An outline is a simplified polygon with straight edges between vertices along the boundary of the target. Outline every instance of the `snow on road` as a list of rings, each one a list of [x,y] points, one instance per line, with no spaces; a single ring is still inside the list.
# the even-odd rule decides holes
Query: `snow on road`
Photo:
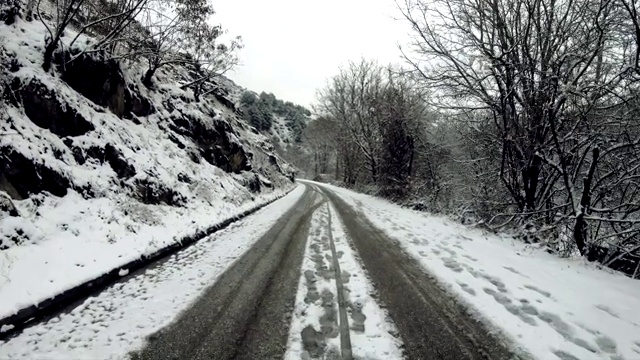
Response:
[[[339,259],[345,285],[346,300],[349,305],[349,317],[351,332],[352,351],[355,358],[364,359],[382,359],[387,360],[402,359],[401,342],[397,334],[397,330],[387,314],[374,299],[375,290],[368,277],[353,247],[335,208],[331,205],[331,229],[335,246]]]
[[[0,231],[11,232],[12,222],[33,221],[34,226],[44,231],[46,241],[11,247],[0,254],[0,319],[9,316],[22,309],[40,302],[99,276],[115,268],[175,243],[179,239],[255,207],[281,195],[284,190],[257,196],[251,201],[236,205],[220,202],[215,206],[200,206],[190,209],[163,205],[147,206],[115,204],[113,200],[104,198],[85,201],[80,195],[72,193],[61,199],[47,199],[47,206],[42,206],[40,211],[50,214],[46,219],[6,218],[0,225]],[[146,219],[137,223],[132,218]]]
[[[338,307],[336,296],[336,273],[334,268],[329,233],[329,216],[331,217],[331,230],[340,267],[340,277],[343,283],[348,315],[352,351],[354,358],[371,359],[402,359],[401,341],[392,334],[396,334],[395,326],[388,319],[388,315],[375,301],[372,296],[374,289],[353,250],[349,245],[344,229],[335,210],[329,214],[329,203],[324,203],[313,214],[301,274],[289,336],[288,347],[285,359],[295,360],[307,358],[340,358],[340,337]]]
[[[0,358],[21,359],[98,359],[123,358],[128,352],[141,348],[144,344],[144,339],[171,322],[179,312],[188,307],[206,287],[210,286],[230,265],[250,248],[303,194],[305,186],[298,186],[295,190],[283,198],[262,209],[255,214],[224,229],[171,256],[168,260],[111,287],[84,302],[72,310],[29,328],[16,337],[0,343]]]
[[[443,218],[403,208],[380,199],[331,186],[327,186],[369,219],[373,224],[395,240],[428,271],[436,276],[443,286],[469,306],[481,321],[501,330],[521,349],[540,359],[584,360],[593,359],[640,359],[640,282],[611,271],[598,269],[593,265],[577,259],[562,259],[507,236],[499,236],[468,228]]]

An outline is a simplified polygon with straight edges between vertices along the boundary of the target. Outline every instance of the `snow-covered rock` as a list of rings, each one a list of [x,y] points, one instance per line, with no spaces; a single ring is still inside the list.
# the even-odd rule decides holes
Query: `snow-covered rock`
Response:
[[[17,210],[10,197],[4,191],[0,191],[0,219],[5,218],[3,217],[10,216],[15,217],[19,216],[19,212]]]
[[[0,258],[0,318],[152,252],[275,197],[293,186],[289,166],[275,154],[269,138],[254,131],[238,113],[235,103],[242,89],[224,77],[205,85],[216,90],[196,101],[192,91],[180,89],[180,84],[191,80],[189,70],[178,66],[167,66],[157,71],[151,89],[141,83],[146,64],[141,61],[112,60],[99,53],[86,54],[62,66],[78,49],[62,47],[66,51],[56,53],[53,70],[44,72],[42,65],[46,27],[39,21],[28,22],[18,17],[10,24],[0,24],[0,190],[9,195],[1,197],[3,212],[20,216],[0,216],[0,243],[3,249]],[[61,42],[68,44],[77,34],[68,28]],[[92,41],[83,35],[78,43]]]

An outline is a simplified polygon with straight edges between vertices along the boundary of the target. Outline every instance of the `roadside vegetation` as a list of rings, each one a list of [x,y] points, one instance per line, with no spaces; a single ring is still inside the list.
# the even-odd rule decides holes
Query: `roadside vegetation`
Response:
[[[405,65],[401,68],[383,66],[367,60],[347,65],[319,92],[318,118],[306,128],[304,136],[309,152],[299,163],[311,176],[367,190],[417,208],[454,215],[465,222],[479,224],[493,230],[516,229],[527,242],[543,242],[550,251],[565,256],[577,254],[640,278],[640,124],[637,119],[640,109],[640,20],[636,2],[624,0],[552,0],[520,1],[404,0],[397,4],[412,32],[411,46],[401,49]]]

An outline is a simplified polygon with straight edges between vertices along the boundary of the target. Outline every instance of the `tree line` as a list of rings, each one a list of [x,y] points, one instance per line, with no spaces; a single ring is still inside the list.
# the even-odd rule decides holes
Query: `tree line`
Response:
[[[297,143],[302,140],[302,133],[311,114],[309,110],[302,106],[276,98],[275,94],[262,92],[259,95],[251,91],[245,91],[242,95],[240,100],[242,113],[252,126],[261,131],[269,131],[272,127],[274,115],[284,118],[285,126],[289,129],[292,135],[292,140]]]
[[[635,0],[405,0],[397,4],[411,30],[411,46],[401,49],[405,65],[401,68],[382,67],[370,61],[356,62],[341,70],[319,93],[318,118],[308,126],[305,137],[311,151],[306,171],[434,211],[451,213],[494,230],[510,227],[518,229],[530,241],[544,241],[549,250],[563,255],[579,254],[640,278],[640,103],[639,99],[640,21]]]

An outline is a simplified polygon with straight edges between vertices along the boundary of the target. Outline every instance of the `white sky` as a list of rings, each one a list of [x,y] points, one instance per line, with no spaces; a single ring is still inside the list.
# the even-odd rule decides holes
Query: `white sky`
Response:
[[[339,67],[351,60],[358,61],[361,57],[378,60],[380,64],[402,63],[397,45],[405,41],[407,32],[406,23],[393,19],[398,17],[394,0],[221,0],[212,2],[216,11],[215,22],[221,24],[232,36],[241,35],[245,46],[240,53],[241,66],[226,75],[239,84],[257,92],[264,91],[273,93],[279,98],[307,106],[313,103],[317,89],[323,87],[327,79],[338,73]]]

